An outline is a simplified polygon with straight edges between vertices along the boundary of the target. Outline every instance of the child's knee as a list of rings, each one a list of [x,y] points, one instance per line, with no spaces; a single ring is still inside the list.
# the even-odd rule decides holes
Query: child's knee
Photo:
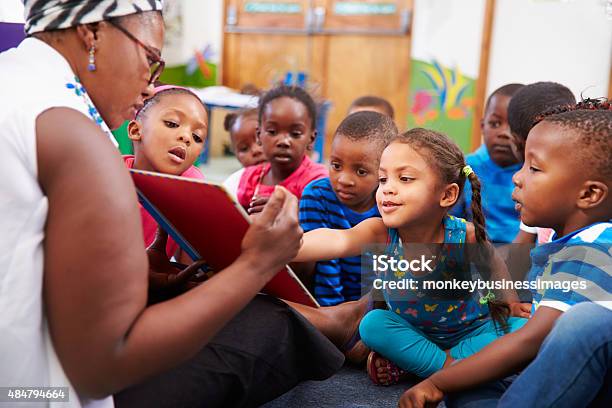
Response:
[[[360,322],[359,329],[360,336],[363,342],[369,347],[375,349],[379,346],[386,336],[385,322],[388,318],[388,311],[380,309],[375,309],[366,314]]]

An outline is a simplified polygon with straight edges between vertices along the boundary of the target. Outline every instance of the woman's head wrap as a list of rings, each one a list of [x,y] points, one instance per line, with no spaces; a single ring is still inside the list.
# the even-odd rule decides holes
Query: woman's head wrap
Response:
[[[38,32],[69,28],[82,24],[93,23],[117,17],[148,11],[162,11],[162,0],[23,0],[25,11],[25,31],[27,35]]]

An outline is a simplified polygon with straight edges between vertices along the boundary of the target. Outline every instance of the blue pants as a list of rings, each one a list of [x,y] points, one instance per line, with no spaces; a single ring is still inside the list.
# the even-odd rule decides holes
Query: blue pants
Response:
[[[508,387],[504,381],[491,383],[477,389],[450,396],[447,400],[447,407],[481,408],[488,407],[515,407],[520,406],[541,408],[550,407],[576,407],[595,406],[608,407],[612,405],[612,311],[593,303],[585,302],[572,307],[560,317],[542,345],[536,358]]]
[[[479,351],[502,335],[491,320],[486,321],[467,333],[438,339],[431,338],[413,326],[403,318],[393,311],[377,309],[370,312],[362,319],[359,330],[362,340],[368,347],[384,356],[403,369],[424,378],[429,376],[442,368],[446,360],[445,350],[449,350],[452,357],[457,360],[467,357]],[[526,323],[528,319],[512,317],[508,321],[510,331],[515,331]]]

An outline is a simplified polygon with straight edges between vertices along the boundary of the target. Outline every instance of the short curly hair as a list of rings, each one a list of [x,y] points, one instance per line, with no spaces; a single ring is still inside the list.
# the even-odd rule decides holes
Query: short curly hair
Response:
[[[379,156],[387,145],[398,136],[398,130],[393,119],[386,115],[372,111],[360,111],[347,116],[339,125],[335,133],[335,137],[340,135],[354,141],[366,140],[376,146],[379,151]]]
[[[584,102],[573,107],[558,108],[547,113],[538,118],[540,122],[553,124],[571,132],[575,137],[576,148],[572,150],[572,155],[576,157],[580,163],[588,163],[588,168],[592,171],[594,176],[608,180],[612,180],[612,110],[608,102],[599,109],[585,108]]]
[[[512,133],[524,141],[526,140],[531,129],[535,124],[536,117],[549,110],[555,107],[565,105],[574,105],[576,100],[572,92],[566,86],[552,82],[537,82],[526,86],[517,91],[512,97],[508,106],[508,122]]]

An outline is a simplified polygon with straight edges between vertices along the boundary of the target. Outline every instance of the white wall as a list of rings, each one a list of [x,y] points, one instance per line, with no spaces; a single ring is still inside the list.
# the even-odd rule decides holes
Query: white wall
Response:
[[[24,10],[23,3],[19,0],[0,0],[0,22],[15,23],[24,23]]]
[[[211,62],[218,62],[221,60],[223,20],[223,0],[182,0],[184,29],[184,57],[187,59],[192,58],[194,49],[200,49],[207,44],[211,44],[216,54]]]
[[[471,78],[476,78],[479,72],[480,54],[485,0],[415,0],[414,5],[415,14],[413,18],[411,53],[412,58],[429,62],[434,58],[444,66],[450,68],[459,67],[462,73]],[[469,20],[473,23],[466,24]]]
[[[512,82],[530,83],[538,81],[553,81],[567,85],[579,98],[580,92],[589,97],[607,96],[612,54],[612,17],[606,14],[606,0],[496,0],[496,6],[487,87],[487,95],[500,86]]]

